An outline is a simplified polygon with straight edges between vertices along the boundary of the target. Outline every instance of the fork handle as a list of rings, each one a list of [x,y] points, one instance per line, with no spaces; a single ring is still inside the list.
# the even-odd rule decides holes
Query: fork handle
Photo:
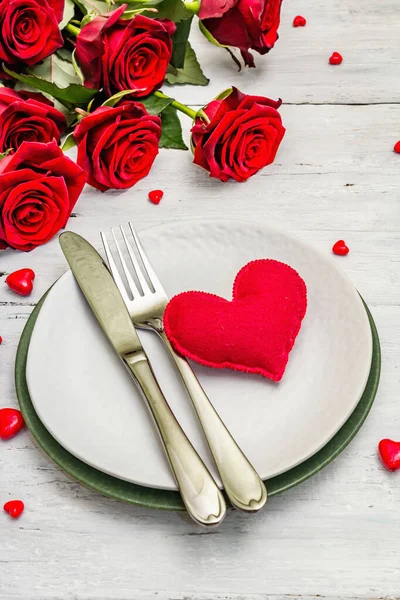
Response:
[[[165,398],[144,352],[139,352],[124,357],[124,361],[140,390],[145,398],[156,423],[159,432],[176,481],[186,508],[191,517],[198,523],[208,527],[218,525],[223,519],[226,513],[226,504],[222,494],[207,468],[185,434],[175,417]]]
[[[179,370],[194,406],[222,480],[227,495],[233,506],[244,511],[255,512],[261,509],[267,501],[267,493],[265,485],[256,471],[237,444],[210,401],[192,369],[186,359],[177,354],[172,347],[164,331],[158,331],[160,336],[169,350]]]

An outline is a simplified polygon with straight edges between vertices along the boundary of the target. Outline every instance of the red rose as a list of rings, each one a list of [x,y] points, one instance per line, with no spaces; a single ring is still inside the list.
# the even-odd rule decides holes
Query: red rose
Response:
[[[53,53],[59,48],[63,46],[63,39],[58,24],[63,18],[64,0],[0,0],[0,62],[5,62],[11,65],[19,63],[34,65]]]
[[[163,84],[167,67],[171,58],[172,50],[171,36],[176,27],[171,23],[167,24],[139,15],[129,20],[124,20],[120,18],[127,5],[123,5],[112,13],[99,16],[83,27],[76,40],[76,56],[85,79],[84,85],[89,88],[99,89],[103,87],[108,95],[124,90],[130,89],[135,90],[135,96],[140,97],[148,95]]]
[[[55,108],[53,104],[40,94],[22,91],[18,93],[4,86],[0,91],[0,154],[9,149],[16,150],[23,141],[34,141],[46,143],[55,139],[58,144],[60,140],[60,134],[66,130],[66,121],[64,115]]]
[[[228,0],[225,4],[220,0],[202,0],[199,12],[199,16],[204,26],[220,44],[239,48],[246,64],[251,67],[255,66],[253,57],[249,51],[250,48],[261,54],[267,53],[274,45],[278,37],[278,30],[280,22],[280,10],[282,0]]]
[[[246,180],[264,167],[273,162],[281,141],[285,132],[278,109],[282,101],[274,101],[264,97],[245,95],[234,87],[231,92],[226,98],[213,100],[203,109],[210,121],[208,125],[202,118],[196,118],[192,131],[192,143],[194,150],[194,163],[201,166],[210,172],[210,176],[218,178],[222,181],[226,181],[231,178],[241,182]]]
[[[71,160],[65,156],[54,140],[46,144],[34,142],[23,142],[16,152],[0,161],[0,248],[12,247],[16,249],[28,251],[50,240],[65,225],[85,183],[86,176],[83,170]]]
[[[74,130],[74,137],[78,146],[77,162],[88,174],[88,183],[102,191],[112,188],[119,189],[129,188],[148,174],[158,152],[158,145],[161,134],[161,121],[159,117],[149,115],[142,104],[131,101],[125,101],[114,107],[107,107],[101,106],[88,116],[83,118]]]

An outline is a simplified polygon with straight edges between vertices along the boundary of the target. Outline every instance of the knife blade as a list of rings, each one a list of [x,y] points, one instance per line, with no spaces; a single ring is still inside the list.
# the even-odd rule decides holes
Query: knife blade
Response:
[[[151,410],[185,506],[192,518],[202,526],[217,526],[223,519],[226,513],[226,506],[223,496],[204,463],[189,441],[171,410],[160,388],[118,288],[102,258],[86,240],[77,234],[68,231],[61,234],[59,238],[61,247],[79,286],[103,330],[117,353],[129,371]]]

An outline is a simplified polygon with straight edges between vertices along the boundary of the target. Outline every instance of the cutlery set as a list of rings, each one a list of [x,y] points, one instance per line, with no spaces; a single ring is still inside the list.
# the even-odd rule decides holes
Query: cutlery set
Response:
[[[228,430],[210,401],[188,362],[174,351],[164,331],[163,324],[163,315],[168,302],[168,298],[147,257],[133,226],[130,222],[128,234],[121,226],[122,245],[112,229],[110,243],[103,231],[101,236],[109,268],[94,248],[83,237],[71,232],[63,232],[60,237],[60,245],[78,284],[104,332],[139,389],[153,417],[186,509],[193,520],[205,527],[218,526],[226,515],[226,505],[224,497],[207,468],[187,437],[174,415],[156,379],[149,360],[136,332],[136,327],[150,330],[157,334],[171,355],[184,383],[197,415],[221,478],[226,494],[232,506],[246,512],[258,512],[265,504],[268,498],[265,485]],[[117,252],[112,253],[112,245]],[[127,238],[132,238],[133,244]]]

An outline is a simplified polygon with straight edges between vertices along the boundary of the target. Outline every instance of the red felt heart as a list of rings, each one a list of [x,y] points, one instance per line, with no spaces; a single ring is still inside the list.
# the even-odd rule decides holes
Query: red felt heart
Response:
[[[259,374],[278,382],[282,377],[288,361],[289,353],[293,346],[307,308],[306,285],[295,270],[283,263],[274,260],[266,259],[251,262],[240,270],[234,282],[232,302],[210,293],[193,291],[182,293],[171,299],[164,314],[164,325],[166,334],[175,350],[184,356],[204,365],[217,368],[230,368],[236,370]]]
[[[32,291],[33,287],[33,281],[35,277],[35,272],[31,269],[20,269],[8,275],[5,281],[9,288],[18,294],[25,296],[29,295]]]
[[[400,442],[397,442],[390,439],[384,439],[379,442],[378,448],[379,454],[383,464],[387,469],[391,471],[395,471],[400,469]]]
[[[24,509],[24,503],[20,500],[13,500],[6,502],[4,505],[4,511],[8,512],[11,517],[14,518],[18,518],[22,513]]]
[[[24,425],[24,420],[22,414],[19,410],[11,408],[2,408],[0,411],[0,439],[8,439],[12,437],[18,433]]]

